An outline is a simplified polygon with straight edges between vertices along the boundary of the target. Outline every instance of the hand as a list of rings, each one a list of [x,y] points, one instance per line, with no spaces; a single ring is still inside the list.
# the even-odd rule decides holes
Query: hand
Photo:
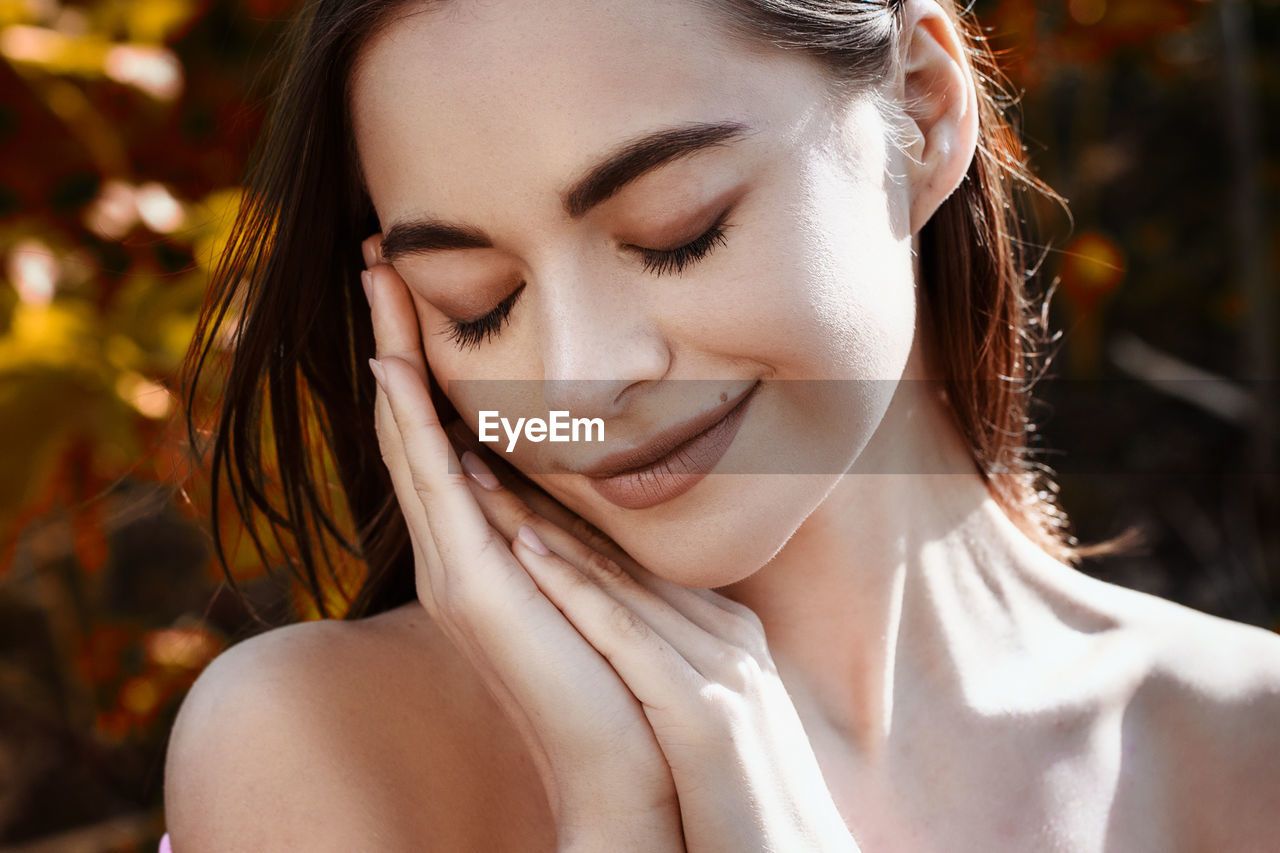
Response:
[[[480,442],[460,421],[447,430],[476,473],[470,487],[489,523],[505,535],[519,537],[521,527],[534,527],[544,547],[517,555],[543,592],[606,659],[639,701],[673,774],[687,851],[855,851],[859,850],[832,800],[798,716],[771,660],[760,619],[746,607],[710,590],[685,588],[648,572],[603,533],[520,476]]]
[[[410,361],[381,356],[389,342],[420,359],[418,331],[378,307],[401,289],[401,317],[413,317],[402,281],[382,266],[373,308],[386,388],[378,406],[389,405],[401,430],[397,440],[380,439],[416,544],[428,543],[419,560],[419,596],[428,609],[458,623],[457,605],[474,607],[462,620],[471,620],[503,599],[511,599],[483,635],[468,632],[467,643],[492,644],[494,649],[473,651],[509,690],[508,702],[534,701],[548,711],[520,707],[533,742],[554,744],[584,736],[610,751],[631,740],[601,741],[600,717],[576,707],[580,701],[625,710],[610,736],[638,740],[637,762],[657,781],[652,744],[672,785],[685,849],[692,851],[805,850],[858,850],[836,809],[794,708],[771,660],[760,621],[748,608],[709,590],[684,588],[651,574],[593,527],[541,491],[515,476],[464,428],[451,430],[474,477],[447,473],[453,450],[430,409],[421,371]],[[436,587],[479,576],[476,562],[484,562],[493,587],[467,586],[468,595],[450,596],[444,609]],[[599,784],[602,774],[631,771],[600,765],[604,750],[579,769]],[[598,815],[580,817],[583,826],[603,826],[614,809],[597,803]],[[549,713],[561,727],[552,734],[538,730]],[[552,768],[544,776],[561,785],[563,775]],[[571,660],[575,673],[567,678],[557,672]],[[556,646],[537,650],[544,636]],[[678,843],[678,835],[666,832],[667,843]],[[423,597],[424,579],[434,592]],[[629,786],[630,775],[612,780]]]
[[[671,773],[638,701],[611,667],[547,599],[517,557],[534,553],[509,524],[497,530],[488,522],[439,423],[427,389],[428,376],[412,299],[392,267],[377,263],[380,234],[364,242],[368,270],[363,277],[369,298],[381,373],[375,413],[379,442],[409,531],[415,559],[417,596],[434,621],[472,664],[528,746],[547,793],[559,832],[561,849],[659,851],[683,851],[679,811]]]

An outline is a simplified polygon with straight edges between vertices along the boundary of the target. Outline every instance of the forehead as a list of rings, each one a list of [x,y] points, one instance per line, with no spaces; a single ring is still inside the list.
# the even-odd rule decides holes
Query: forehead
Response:
[[[398,216],[423,214],[489,219],[508,211],[546,204],[571,179],[620,142],[669,126],[694,122],[737,121],[781,135],[797,132],[822,101],[825,79],[817,63],[803,56],[735,38],[713,12],[694,0],[450,0],[400,11],[363,49],[351,83],[351,109],[357,143],[369,190],[385,226]]]

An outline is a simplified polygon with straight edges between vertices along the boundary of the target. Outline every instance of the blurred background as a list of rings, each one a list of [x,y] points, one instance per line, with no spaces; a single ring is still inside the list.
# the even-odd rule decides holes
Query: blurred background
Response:
[[[207,277],[238,200],[237,186],[274,77],[268,58],[295,0],[0,0],[0,851],[153,851],[162,831],[162,772],[166,735],[186,689],[207,662],[229,644],[261,629],[211,558],[208,483],[189,454],[174,392]],[[974,7],[1002,59],[1037,174],[1070,201],[1071,220],[1051,204],[1041,205],[1046,241],[1041,281],[1056,282],[1050,317],[1062,332],[1038,405],[1040,459],[1059,472],[1062,502],[1085,543],[1137,528],[1145,542],[1121,555],[1087,562],[1084,571],[1230,618],[1280,630],[1280,467],[1277,463],[1277,272],[1280,268],[1280,1],[1194,0],[987,0]],[[271,624],[319,615],[284,575],[233,546],[231,570],[242,590]]]

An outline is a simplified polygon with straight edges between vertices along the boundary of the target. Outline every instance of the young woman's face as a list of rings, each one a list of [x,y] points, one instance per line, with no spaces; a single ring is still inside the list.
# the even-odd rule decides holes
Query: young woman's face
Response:
[[[393,264],[412,292],[429,366],[470,427],[479,431],[479,410],[495,410],[509,421],[559,410],[604,421],[604,442],[537,443],[522,437],[508,455],[506,433],[496,448],[554,496],[605,531],[650,570],[687,585],[720,586],[750,575],[771,558],[835,485],[877,429],[913,344],[915,306],[907,191],[886,123],[870,98],[835,97],[821,66],[805,55],[736,40],[715,16],[692,2],[458,0],[407,10],[367,44],[353,78],[352,109],[361,164]],[[651,472],[600,483],[583,472],[607,454],[645,444],[661,431],[715,410],[714,416],[748,395],[729,420]],[[714,466],[718,473],[701,479],[677,472]]]

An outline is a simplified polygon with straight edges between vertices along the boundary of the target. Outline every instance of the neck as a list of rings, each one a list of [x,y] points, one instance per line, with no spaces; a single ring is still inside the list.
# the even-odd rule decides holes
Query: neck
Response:
[[[901,382],[880,429],[854,465],[773,559],[755,574],[718,591],[749,606],[762,619],[775,663],[805,722],[818,721],[868,759],[882,751],[892,738],[896,704],[910,696],[928,696],[929,702],[952,701],[971,707],[997,698],[985,693],[979,674],[1053,627],[1074,621],[1083,577],[1041,550],[1002,512],[980,476],[943,399],[924,388],[935,383]]]

